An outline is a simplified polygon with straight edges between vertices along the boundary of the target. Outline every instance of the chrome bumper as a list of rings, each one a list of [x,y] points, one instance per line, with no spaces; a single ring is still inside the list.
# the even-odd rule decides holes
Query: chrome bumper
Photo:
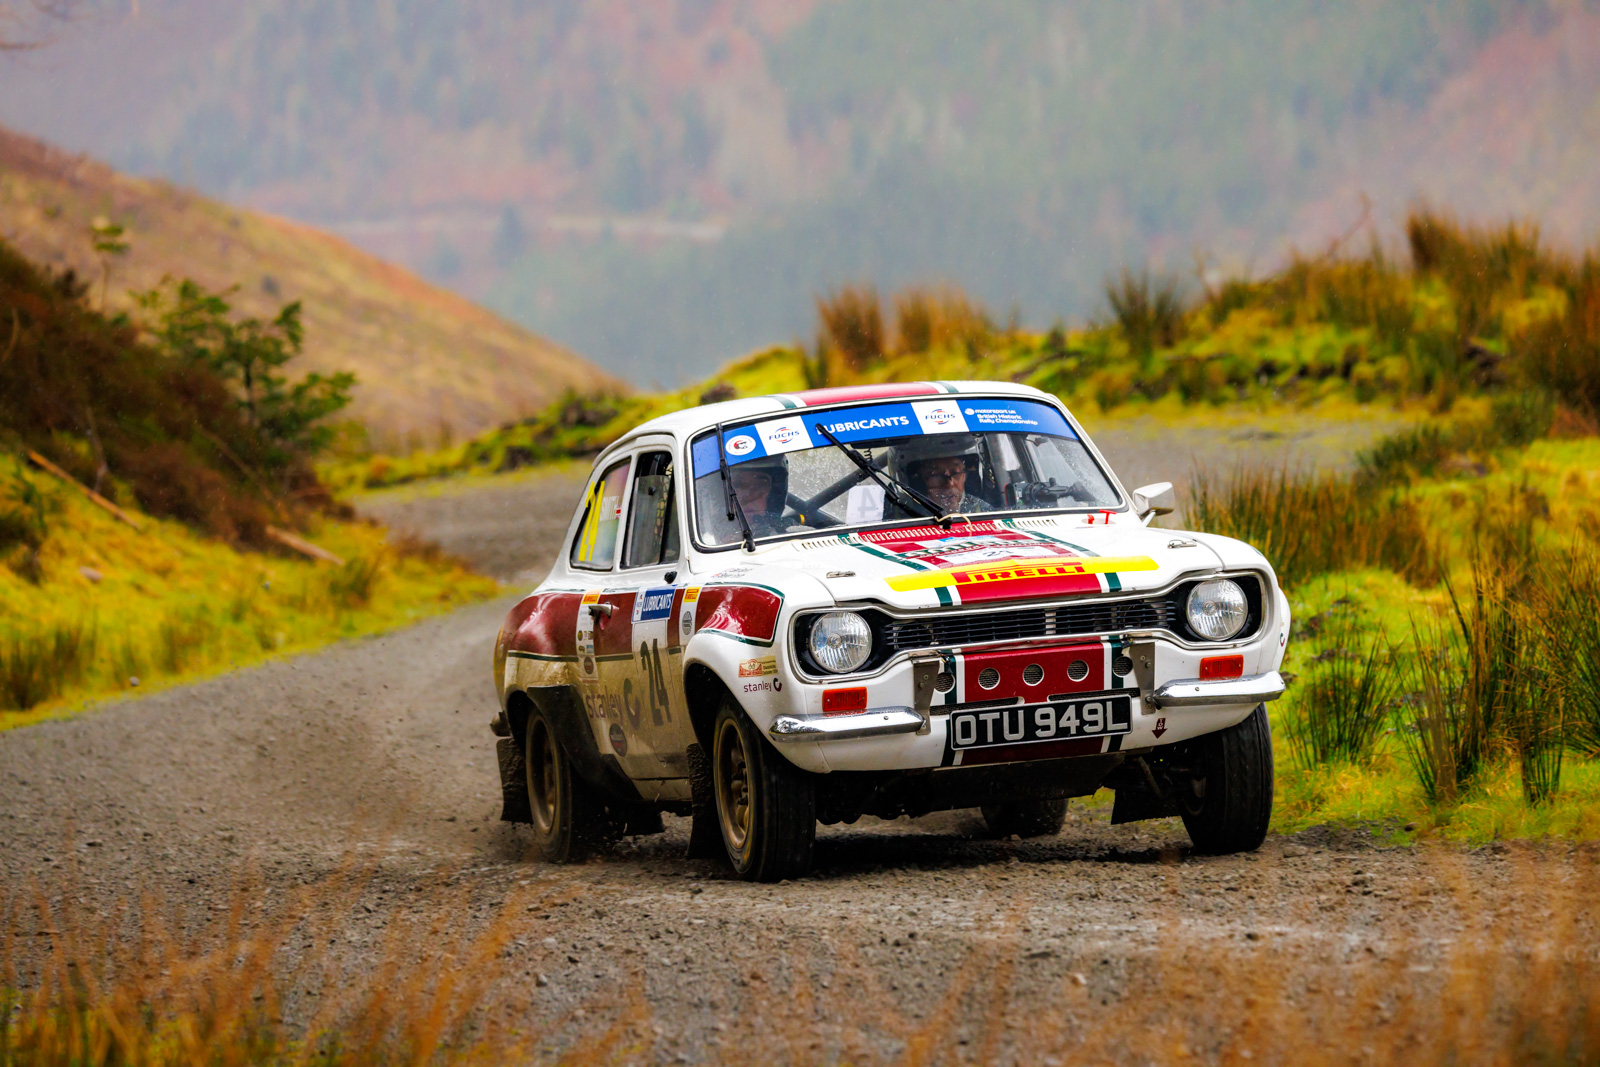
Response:
[[[827,716],[778,716],[769,729],[769,735],[776,743],[839,740],[919,732],[928,722],[922,714],[910,708],[882,708],[855,714]]]
[[[1257,703],[1274,700],[1281,696],[1286,688],[1280,673],[1274,671],[1264,674],[1223,681],[1207,681],[1192,679],[1169,682],[1157,689],[1148,698],[1150,703],[1159,708]]]

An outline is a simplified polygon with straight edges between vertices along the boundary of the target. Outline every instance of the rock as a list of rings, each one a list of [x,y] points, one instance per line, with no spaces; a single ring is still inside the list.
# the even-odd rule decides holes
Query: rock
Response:
[[[553,951],[558,948],[558,943],[554,937],[546,937],[541,941],[541,945],[545,948]]]
[[[1281,855],[1285,858],[1296,858],[1309,854],[1309,849],[1298,845],[1287,845],[1283,847]]]
[[[543,973],[538,973],[536,979],[536,985],[540,987],[544,987],[549,985],[549,978]]]

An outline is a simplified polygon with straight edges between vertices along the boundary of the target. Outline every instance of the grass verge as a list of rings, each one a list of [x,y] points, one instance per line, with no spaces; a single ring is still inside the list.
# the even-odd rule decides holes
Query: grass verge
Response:
[[[322,519],[309,531],[316,542],[346,560],[342,565],[237,550],[174,521],[143,517],[141,531],[119,523],[64,486],[0,456],[7,477],[0,479],[0,513],[36,515],[45,534],[0,543],[0,730],[67,713],[87,700],[157,687],[355,636],[383,631],[496,594],[500,586],[425,545],[391,542],[381,528],[362,522]]]

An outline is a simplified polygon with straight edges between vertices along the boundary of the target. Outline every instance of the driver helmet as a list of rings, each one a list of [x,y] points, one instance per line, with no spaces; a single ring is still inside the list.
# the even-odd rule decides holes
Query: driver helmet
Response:
[[[734,470],[766,473],[771,479],[771,486],[766,499],[766,513],[779,516],[784,510],[787,497],[788,481],[788,468],[782,457],[766,456],[737,465],[730,472],[730,477]]]
[[[898,445],[896,451],[896,464],[898,475],[908,478],[915,478],[922,464],[929,460],[960,457],[965,461],[969,479],[977,475],[979,461],[979,444],[975,435],[963,433],[949,434],[933,434],[910,439]]]

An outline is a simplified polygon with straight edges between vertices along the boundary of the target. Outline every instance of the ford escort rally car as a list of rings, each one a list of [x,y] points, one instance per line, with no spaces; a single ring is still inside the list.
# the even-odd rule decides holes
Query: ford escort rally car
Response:
[[[779,880],[808,870],[817,825],[976,807],[996,835],[1057,833],[1069,798],[1114,789],[1113,823],[1179,815],[1198,851],[1250,851],[1263,841],[1272,809],[1273,765],[1265,702],[1277,697],[1291,614],[1268,561],[1250,545],[1224,537],[1149,527],[1152,517],[1171,510],[1169,482],[1126,491],[1071,413],[1048,393],[1004,382],[890,384],[735,400],[686,410],[642,424],[599,455],[551,575],[509,612],[495,645],[493,670],[502,709],[494,720],[505,820],[531,823],[538,855],[560,862],[625,834],[660,831],[662,812],[691,816],[690,854],[725,857],[746,879]]]

